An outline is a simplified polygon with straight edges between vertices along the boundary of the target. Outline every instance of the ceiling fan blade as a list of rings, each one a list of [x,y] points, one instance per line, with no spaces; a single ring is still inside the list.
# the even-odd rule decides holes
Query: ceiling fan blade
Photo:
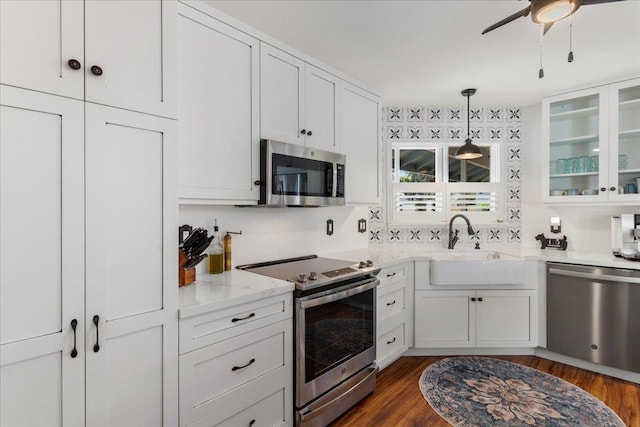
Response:
[[[624,0],[580,0],[580,5],[584,6],[589,5],[606,3],[622,1]]]
[[[549,29],[550,29],[553,24],[553,22],[547,22],[549,23],[544,23],[543,35],[545,35]]]
[[[522,17],[526,17],[530,13],[531,9],[531,4],[525,8],[492,25],[484,30],[481,34],[486,34],[486,33],[498,28],[516,19]]]

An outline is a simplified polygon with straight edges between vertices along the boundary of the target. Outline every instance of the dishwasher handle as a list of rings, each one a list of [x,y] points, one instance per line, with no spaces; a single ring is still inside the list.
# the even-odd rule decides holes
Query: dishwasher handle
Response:
[[[625,283],[640,284],[640,278],[611,275],[581,272],[560,269],[554,268],[550,268],[548,273],[559,275],[582,278],[592,279],[596,279],[601,281],[618,282]]]

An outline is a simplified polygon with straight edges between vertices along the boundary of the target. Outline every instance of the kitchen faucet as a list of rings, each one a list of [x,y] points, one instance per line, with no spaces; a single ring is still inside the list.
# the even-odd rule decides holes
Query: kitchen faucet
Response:
[[[453,249],[458,240],[459,240],[458,235],[459,231],[457,229],[454,235],[453,228],[453,223],[456,218],[460,217],[464,219],[467,225],[467,231],[470,236],[474,235],[474,231],[471,225],[469,219],[465,215],[461,214],[455,214],[451,219],[449,223],[449,236],[448,249]]]

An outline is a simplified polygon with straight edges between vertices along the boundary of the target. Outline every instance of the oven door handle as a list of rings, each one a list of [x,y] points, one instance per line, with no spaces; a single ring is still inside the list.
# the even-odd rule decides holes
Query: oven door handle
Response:
[[[303,299],[299,300],[300,307],[304,309],[309,308],[328,303],[349,297],[366,291],[374,288],[381,282],[377,279],[368,279],[368,280],[361,282],[353,287],[334,293],[315,298]]]

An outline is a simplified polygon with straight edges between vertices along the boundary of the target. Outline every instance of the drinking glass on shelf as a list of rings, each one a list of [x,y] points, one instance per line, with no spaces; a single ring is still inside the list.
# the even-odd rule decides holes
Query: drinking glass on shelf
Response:
[[[618,156],[618,169],[621,170],[626,170],[628,167],[628,156],[624,154]]]
[[[575,157],[573,157],[569,159],[570,163],[570,168],[569,173],[578,173],[579,169],[579,158]]]
[[[589,171],[592,172],[598,172],[599,170],[599,155],[593,155],[589,157]]]
[[[556,171],[555,169],[556,174],[563,174],[567,173],[568,167],[567,168],[568,163],[568,159],[567,159],[562,158],[557,160],[556,165]]]
[[[578,158],[578,168],[577,172],[580,173],[584,173],[588,171],[589,160],[589,156],[583,156]]]

